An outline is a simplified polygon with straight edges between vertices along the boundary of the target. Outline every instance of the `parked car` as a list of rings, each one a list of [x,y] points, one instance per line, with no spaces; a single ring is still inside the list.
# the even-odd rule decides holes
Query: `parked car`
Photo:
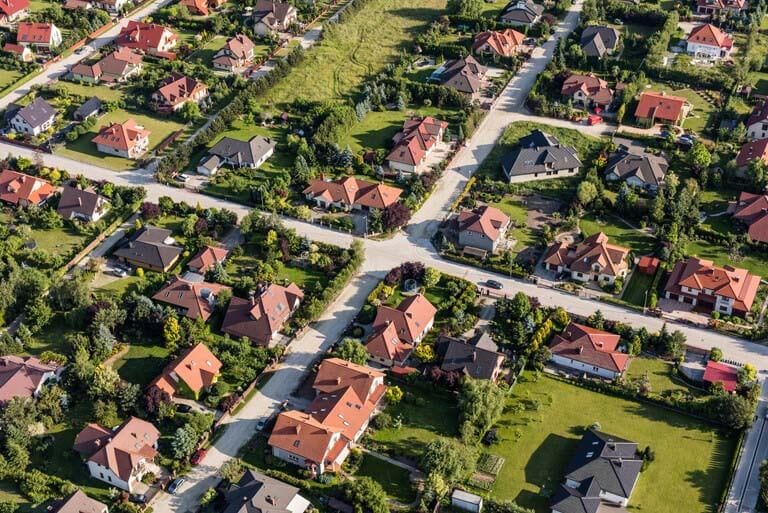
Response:
[[[142,494],[131,494],[129,497],[129,501],[134,503],[137,504],[145,504],[147,501],[146,495]]]
[[[189,179],[189,176],[185,174],[176,174],[178,175],[174,175],[174,179],[177,181],[184,183]]]
[[[185,482],[185,478],[181,477],[176,479],[168,486],[167,491],[170,495],[175,495],[179,489],[183,484]]]
[[[259,431],[263,431],[266,425],[266,419],[260,419],[257,421],[256,428]]]
[[[193,465],[197,465],[198,464],[203,460],[207,453],[207,450],[201,448],[196,451],[193,455],[190,460]]]
[[[114,268],[109,272],[113,275],[120,278],[123,278],[128,276],[128,274],[124,269],[118,268]]]
[[[186,404],[177,404],[176,409],[178,412],[183,413],[188,413],[192,411],[192,407],[190,405]]]
[[[285,400],[280,404],[279,408],[281,411],[285,411],[288,407],[289,406],[289,402],[288,400]]]
[[[503,289],[503,284],[495,280],[491,279],[486,281],[486,285],[490,288],[491,288],[499,290]]]

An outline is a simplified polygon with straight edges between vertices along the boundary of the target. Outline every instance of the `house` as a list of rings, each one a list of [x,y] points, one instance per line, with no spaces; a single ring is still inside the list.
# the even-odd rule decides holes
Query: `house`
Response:
[[[210,9],[207,0],[180,0],[179,5],[185,6],[191,15],[200,16],[208,16],[210,13]]]
[[[768,102],[764,102],[755,107],[752,112],[746,123],[747,135],[748,139],[768,139]]]
[[[432,75],[429,80],[435,80],[442,85],[456,90],[473,98],[477,98],[485,85],[485,77],[488,70],[478,62],[475,58],[470,55],[464,58],[449,60],[442,64]]]
[[[138,231],[121,247],[114,252],[113,256],[132,265],[159,272],[166,272],[174,266],[183,251],[180,247],[176,245],[170,230],[148,226],[144,226]]]
[[[582,32],[580,39],[580,45],[586,57],[602,59],[607,55],[612,55],[617,48],[620,38],[619,32],[614,28],[606,26],[588,26]]]
[[[143,60],[142,56],[128,48],[123,47],[109,54],[98,62],[101,73],[101,81],[108,83],[120,83],[141,72],[143,68]]]
[[[549,347],[552,354],[551,362],[558,365],[575,371],[581,374],[585,373],[613,380],[619,378],[627,368],[630,360],[630,356],[618,350],[620,336],[615,334],[571,322],[564,330],[562,334],[555,335]]]
[[[448,372],[456,372],[473,378],[495,381],[500,375],[505,358],[504,354],[498,352],[498,348],[488,333],[481,333],[468,341],[461,340],[449,337],[443,337],[437,342],[438,353],[442,355],[441,362],[441,370]]]
[[[561,88],[561,95],[571,100],[573,104],[587,108],[599,107],[606,110],[610,107],[614,100],[614,91],[608,87],[608,83],[604,80],[599,78],[590,72],[588,75],[575,74],[571,74],[564,82]]]
[[[123,48],[136,51],[142,54],[147,54],[163,58],[174,59],[176,55],[170,51],[177,45],[178,39],[177,35],[172,31],[164,26],[151,23],[145,23],[134,21],[129,21],[127,25],[123,28],[115,40],[116,45],[119,49]]]
[[[253,31],[258,36],[265,36],[278,32],[286,32],[290,29],[292,25],[298,23],[298,13],[295,7],[286,2],[278,2],[270,0],[258,0],[253,8]]]
[[[543,264],[547,270],[559,273],[565,272],[570,274],[572,279],[584,282],[597,282],[603,284],[613,284],[617,278],[624,278],[630,269],[627,259],[631,249],[625,247],[609,244],[607,235],[601,231],[585,238],[581,243],[571,244],[562,241],[556,242],[549,246],[543,257]]]
[[[300,489],[256,471],[249,468],[237,483],[231,485],[224,495],[226,506],[221,513],[303,513],[310,507],[310,502],[299,494]]]
[[[43,98],[38,96],[28,105],[21,107],[12,104],[8,108],[6,116],[10,120],[9,124],[12,129],[18,133],[27,134],[33,136],[37,136],[50,129],[54,123],[56,115],[55,109]]]
[[[25,46],[31,46],[37,50],[51,51],[61,45],[62,41],[62,35],[60,29],[51,23],[36,23],[22,22],[18,24],[16,40],[18,44]]]
[[[90,10],[94,8],[92,3],[87,0],[66,0],[62,6],[63,9],[70,10],[74,11],[79,9],[86,10]]]
[[[663,92],[659,93],[653,92],[642,92],[635,112],[635,116],[640,123],[650,126],[658,122],[680,126],[691,109],[691,105],[685,98],[669,95]]]
[[[84,457],[92,477],[101,480],[130,493],[145,474],[149,472],[159,475],[159,468],[152,462],[157,455],[157,443],[160,437],[160,431],[150,423],[135,417],[131,417],[115,430],[102,427],[97,424],[89,424],[75,437],[74,450]]]
[[[0,26],[5,27],[9,27],[20,20],[26,18],[29,14],[29,0],[0,0]]]
[[[536,129],[527,136],[520,139],[517,148],[503,158],[502,167],[504,173],[511,183],[547,179],[577,174],[582,164],[578,157],[576,150],[572,147],[564,146],[555,137]]]
[[[93,3],[94,7],[105,10],[106,11],[113,15],[117,15],[124,11],[130,0],[95,0]]]
[[[737,14],[741,14],[745,8],[746,0],[697,0],[696,5],[696,14],[702,14],[719,15],[720,13]]]
[[[485,31],[480,33],[475,36],[472,46],[473,53],[478,54],[505,57],[512,57],[523,51],[525,35],[513,29],[507,29],[498,31]]]
[[[421,173],[425,170],[428,158],[443,138],[445,131],[448,127],[448,123],[429,116],[422,118],[412,118],[405,121],[402,130],[393,137],[394,146],[386,158],[386,162],[391,169],[410,174]]]
[[[762,160],[762,162],[768,164],[768,138],[746,142],[741,148],[735,159],[736,168],[736,174],[743,177],[753,160]]]
[[[665,175],[669,167],[667,160],[663,157],[645,153],[635,153],[625,147],[619,146],[616,151],[609,156],[604,174],[606,181],[623,181],[633,187],[655,192],[663,185]]]
[[[67,185],[63,187],[57,208],[57,212],[63,219],[78,219],[91,222],[95,222],[102,218],[107,211],[109,203],[107,199],[97,193],[92,189],[81,189],[77,187]]]
[[[276,143],[273,139],[260,136],[254,136],[249,141],[244,141],[225,136],[209,150],[207,154],[197,166],[197,173],[209,176],[215,174],[221,167],[226,166],[234,168],[242,168],[257,169],[274,154]]]
[[[253,63],[255,56],[255,45],[252,40],[243,34],[238,34],[227,41],[225,45],[214,55],[213,62],[213,68],[227,71],[234,73],[245,68]]]
[[[99,83],[103,74],[100,66],[98,62],[90,64],[79,62],[71,68],[71,79],[74,81],[95,84]]]
[[[459,246],[477,248],[492,253],[496,251],[500,242],[504,240],[510,224],[510,218],[499,209],[487,205],[483,205],[472,210],[464,210],[457,216]]]
[[[12,55],[23,62],[32,62],[34,59],[34,52],[27,46],[11,43],[6,43],[3,47],[3,51]]]
[[[453,490],[451,497],[451,506],[458,509],[472,513],[481,513],[483,505],[483,499],[481,496],[467,492],[457,488]]]
[[[46,202],[55,192],[53,186],[47,181],[11,170],[5,169],[0,172],[0,201],[13,206],[26,207],[32,205],[39,206]]]
[[[729,204],[728,212],[732,215],[734,219],[744,224],[747,228],[747,234],[750,240],[757,242],[768,243],[768,195],[764,194],[757,194],[746,192],[741,192],[737,201]]]
[[[207,245],[202,248],[191,258],[187,264],[188,268],[193,272],[203,275],[209,271],[214,269],[217,264],[223,264],[226,260],[230,252],[227,248],[216,246],[209,246]]]
[[[544,7],[529,0],[512,0],[503,10],[499,16],[500,23],[515,26],[530,27],[539,22],[544,11]]]
[[[98,115],[102,108],[102,102],[98,97],[94,96],[84,102],[73,114],[73,119],[76,121],[83,121],[90,117]]]
[[[139,125],[138,125],[134,119],[130,118],[122,123],[112,123],[101,128],[99,134],[91,140],[96,144],[98,151],[108,154],[115,155],[130,159],[138,159],[148,151],[150,131]]]
[[[403,191],[398,188],[381,183],[377,183],[351,177],[346,177],[334,180],[311,179],[308,187],[302,191],[308,201],[314,201],[318,207],[327,208],[333,207],[348,210],[356,209],[360,210],[385,209],[398,201]]]
[[[692,304],[697,310],[707,312],[715,311],[725,315],[737,315],[742,317],[751,310],[760,281],[760,277],[749,273],[746,269],[737,268],[727,265],[723,267],[715,266],[712,261],[691,257],[686,260],[677,263],[673,269],[665,287],[665,297],[683,303]]]
[[[202,318],[205,322],[213,314],[216,304],[216,299],[221,290],[230,289],[226,286],[214,283],[189,281],[179,277],[174,277],[152,297],[156,301],[175,306],[182,316],[192,319]]]
[[[703,376],[703,381],[711,385],[719,382],[723,387],[725,391],[730,393],[735,392],[738,387],[738,369],[733,366],[711,360],[708,360]]]
[[[550,505],[552,513],[578,513],[604,511],[611,511],[616,508],[626,508],[641,472],[643,461],[638,455],[638,448],[636,443],[607,434],[590,428],[580,441],[575,452],[566,469],[565,483],[561,484],[552,496]]]
[[[687,39],[687,44],[686,49],[687,53],[697,58],[704,58],[713,60],[717,60],[730,57],[734,43],[733,39],[717,27],[711,24],[706,24],[694,27]]]
[[[158,377],[153,380],[150,386],[158,388],[166,393],[172,398],[177,395],[192,397],[197,400],[201,392],[209,389],[217,381],[223,364],[210,350],[205,344],[199,343],[194,346],[185,350],[172,362],[166,367]]]
[[[282,328],[284,324],[297,309],[304,297],[303,291],[293,282],[286,287],[274,283],[264,287],[249,299],[232,297],[221,328],[222,332],[227,333],[234,337],[246,337],[252,342],[259,345],[269,345]]]
[[[273,456],[309,470],[317,476],[329,470],[338,471],[349,453],[352,444],[356,443],[364,432],[387,388],[384,384],[384,373],[337,358],[329,358],[321,362],[313,386],[317,396],[305,412],[291,411],[279,413],[268,442],[272,450]]]
[[[44,363],[36,357],[21,357],[10,355],[0,357],[0,406],[15,398],[32,398],[37,397],[45,384],[58,379],[64,368],[54,363]]]
[[[376,316],[372,325],[373,331],[366,343],[366,348],[372,360],[384,366],[402,366],[415,346],[420,342],[432,327],[437,310],[421,293],[406,298],[395,308],[383,305],[378,307]]]
[[[158,90],[152,94],[152,98],[153,108],[159,112],[177,112],[188,102],[194,102],[200,105],[208,98],[209,93],[206,85],[194,79],[175,72],[161,82]]]
[[[82,490],[78,489],[67,498],[63,500],[54,502],[52,506],[48,508],[49,513],[108,513],[107,505],[100,502],[87,496]]]

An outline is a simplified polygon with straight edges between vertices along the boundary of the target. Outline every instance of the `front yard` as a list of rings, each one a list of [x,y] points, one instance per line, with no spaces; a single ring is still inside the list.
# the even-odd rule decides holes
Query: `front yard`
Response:
[[[533,373],[525,373],[514,389],[507,410],[499,424],[500,443],[489,450],[507,460],[490,495],[497,500],[515,500],[520,506],[533,508],[538,512],[546,513],[550,494],[561,481],[567,464],[584,429],[598,422],[604,432],[639,443],[639,448],[651,446],[657,457],[641,475],[630,502],[631,510],[659,513],[671,513],[681,511],[714,512],[727,482],[736,443],[735,438],[725,438],[713,427],[692,418],[654,406],[593,392],[544,375],[537,378]],[[523,412],[514,413],[518,407]]]

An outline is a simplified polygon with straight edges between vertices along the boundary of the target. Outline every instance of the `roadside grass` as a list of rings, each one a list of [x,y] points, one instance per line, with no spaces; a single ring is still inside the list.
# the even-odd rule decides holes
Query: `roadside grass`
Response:
[[[494,453],[507,459],[491,492],[495,500],[514,500],[520,505],[542,513],[548,511],[549,496],[562,480],[567,465],[585,428],[598,421],[603,431],[638,443],[639,448],[651,446],[657,457],[640,476],[631,501],[632,510],[660,513],[675,513],[679,511],[714,512],[727,482],[736,443],[735,438],[724,438],[715,428],[692,418],[654,406],[593,392],[541,374],[537,379],[533,373],[525,373],[514,389],[498,429],[500,443],[494,447]],[[523,405],[523,413],[514,413],[515,405]]]
[[[160,345],[131,344],[127,352],[115,361],[112,366],[118,373],[122,379],[139,385],[143,388],[153,379],[158,376],[167,363],[170,352],[168,349]]]
[[[357,90],[364,79],[377,73],[408,45],[412,44],[416,32],[445,12],[446,0],[423,0],[417,3],[407,0],[371,0],[341,24],[326,25],[322,43],[307,53],[304,61],[297,66],[262,98],[261,105],[273,109],[283,109],[297,98],[313,101],[334,100],[347,100]]]
[[[125,171],[136,167],[136,161],[124,158],[100,153],[92,140],[98,133],[99,128],[114,122],[124,122],[131,118],[151,132],[150,137],[149,149],[145,156],[149,155],[164,139],[174,132],[184,128],[183,124],[168,118],[164,119],[152,116],[127,111],[123,109],[117,109],[100,117],[95,127],[81,136],[73,142],[68,141],[54,152],[58,155],[117,171]]]
[[[19,70],[14,70],[0,69],[0,90],[5,88],[14,83],[22,77],[25,73]]]
[[[609,243],[624,246],[630,248],[635,255],[641,255],[652,254],[655,248],[657,243],[656,239],[637,229],[631,227],[626,224],[620,219],[611,215],[598,219],[592,214],[588,214],[579,219],[579,225],[585,237],[589,236],[602,231],[609,237]]]
[[[626,286],[622,296],[623,300],[635,305],[643,306],[646,301],[646,291],[648,292],[648,296],[650,296],[651,292],[650,288],[653,282],[654,276],[644,274],[635,269],[632,273],[629,281]]]
[[[681,391],[699,395],[699,392],[692,388],[687,386],[680,381],[674,381],[672,378],[673,364],[659,358],[638,356],[632,359],[629,367],[626,373],[626,378],[641,378],[647,373],[651,386],[652,393],[659,394],[668,391]]]
[[[392,498],[403,504],[407,504],[411,502],[415,499],[415,493],[409,478],[409,471],[368,454],[364,453],[358,470],[355,475],[358,477],[369,477],[381,484],[387,494]]]

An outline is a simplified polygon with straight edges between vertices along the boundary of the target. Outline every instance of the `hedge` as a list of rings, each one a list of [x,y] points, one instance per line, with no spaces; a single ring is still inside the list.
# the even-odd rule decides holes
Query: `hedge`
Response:
[[[506,266],[485,261],[480,261],[474,258],[443,252],[441,255],[444,259],[458,263],[475,267],[506,276],[509,276],[521,279],[526,279],[531,273],[521,268],[512,268],[511,270]]]

